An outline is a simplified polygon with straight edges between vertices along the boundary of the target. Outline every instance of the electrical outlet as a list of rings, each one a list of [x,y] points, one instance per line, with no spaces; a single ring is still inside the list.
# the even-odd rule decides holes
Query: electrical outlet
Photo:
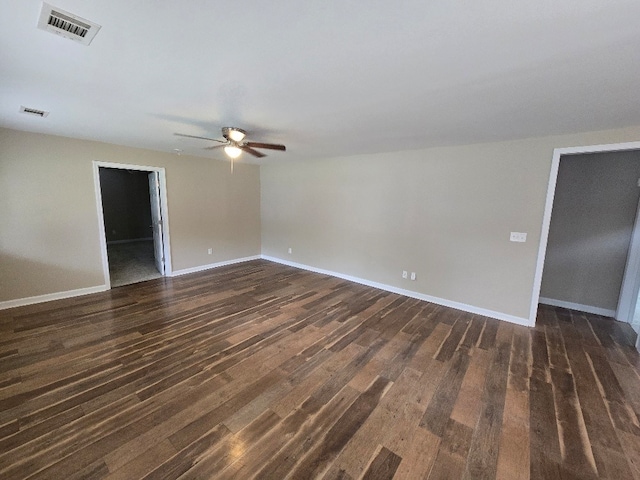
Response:
[[[408,277],[408,272],[406,271],[402,271],[402,277],[403,279],[407,279]]]
[[[520,232],[511,232],[510,235],[510,241],[513,242],[526,242],[527,234],[528,233]]]
[[[415,281],[416,279],[416,272],[411,272],[410,279],[410,280]]]
[[[292,254],[292,249],[290,246],[288,249],[288,254]]]
[[[211,248],[208,249],[208,254],[211,255],[212,255],[213,251],[213,249]]]

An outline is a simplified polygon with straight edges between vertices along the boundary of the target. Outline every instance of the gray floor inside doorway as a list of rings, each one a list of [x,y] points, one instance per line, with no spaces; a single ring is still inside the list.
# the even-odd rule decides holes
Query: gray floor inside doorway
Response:
[[[124,243],[108,244],[107,249],[109,264],[110,278],[112,287],[116,287],[158,278],[162,276],[156,268],[154,257],[154,249],[152,240],[140,240]]]

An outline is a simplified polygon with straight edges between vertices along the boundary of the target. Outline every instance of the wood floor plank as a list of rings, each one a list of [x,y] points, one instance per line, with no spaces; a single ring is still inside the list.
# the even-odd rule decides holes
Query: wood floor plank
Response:
[[[551,369],[551,375],[555,400],[557,421],[559,426],[559,438],[562,455],[561,465],[566,469],[578,473],[581,477],[597,476],[597,470],[592,452],[590,448],[587,432],[579,405],[575,388],[574,377],[568,372],[555,369]]]
[[[224,425],[220,424],[195,441],[179,451],[179,453],[164,461],[153,470],[143,477],[146,480],[150,480],[170,478],[177,478],[188,471],[193,465],[196,459],[209,449],[214,448],[225,438],[231,433]]]
[[[195,457],[189,450],[191,446],[187,446],[180,456],[183,461],[191,461],[192,465],[179,477],[185,479],[196,479],[213,477],[218,472],[223,470],[245,454],[247,446],[257,442],[282,420],[279,416],[269,410],[265,410],[260,416],[235,435],[229,435],[215,445],[208,448],[199,455]]]
[[[584,351],[579,344],[567,344],[567,352],[574,378],[576,390],[590,444],[590,448],[593,453],[598,472],[601,478],[633,478],[624,456],[621,444],[606,406],[606,400],[601,396],[595,375]],[[607,473],[614,471],[628,473],[619,477],[609,477]],[[615,469],[612,469],[611,465],[615,465]]]
[[[496,479],[501,480],[528,480],[531,478],[529,469],[530,457],[530,444],[528,428],[529,415],[528,414],[528,402],[513,399],[508,390],[505,405],[505,410],[512,412],[520,408],[516,404],[521,403],[527,409],[526,414],[521,416],[517,414],[505,415],[501,432],[498,461],[496,468]],[[512,391],[512,395],[522,395]]]
[[[379,452],[373,460],[361,480],[392,480],[402,459],[402,458],[397,455],[385,447],[382,447]]]
[[[253,477],[270,462],[276,454],[288,445],[292,448],[296,447],[304,436],[309,430],[314,431],[321,436],[323,432],[317,430],[316,426],[318,421],[325,425],[330,425],[338,419],[361,393],[347,386],[338,391],[324,406],[319,404],[311,397],[273,428],[269,433],[249,447],[244,455],[219,474],[221,479],[244,479]],[[305,447],[312,447],[313,443]]]
[[[536,378],[531,378],[530,383],[530,449],[531,454],[530,469],[532,479],[543,478],[560,478],[559,467],[561,456],[556,419],[553,393],[551,384]]]
[[[438,454],[428,477],[430,479],[459,478],[463,477],[466,461],[469,452],[473,431],[473,429],[452,420],[448,421],[444,431]]]
[[[260,259],[174,278],[163,278],[90,295],[0,311],[0,479],[234,478],[429,479],[640,479],[640,357],[634,348],[636,335],[629,326],[605,317],[541,305],[536,327],[530,329]]]
[[[436,457],[441,439],[422,427],[416,427],[406,432],[407,438],[407,444],[411,446],[402,452],[402,460],[396,472],[394,479],[399,480],[410,480],[418,478],[426,478],[431,470]]]
[[[450,360],[457,348],[469,325],[471,315],[460,313],[454,323],[449,335],[443,343],[436,357],[437,360],[442,361],[446,361]]]
[[[296,464],[288,475],[292,479],[305,479],[317,477],[324,473],[340,451],[349,441],[353,432],[358,430],[378,404],[391,383],[388,380],[380,376],[366,391],[361,394],[326,434],[323,439],[312,448],[302,459],[300,463]],[[277,472],[282,466],[282,462],[277,462]],[[276,475],[272,478],[283,478]]]
[[[407,451],[405,443],[409,433],[416,426],[425,410],[417,404],[417,386],[422,375],[419,371],[407,368],[391,386],[381,401],[379,407],[375,409],[358,431],[354,433],[348,443],[336,457],[331,468],[326,475],[330,478],[340,471],[344,471],[354,478],[359,478],[367,467],[368,459],[372,458],[378,445],[371,442],[371,438],[378,438],[379,444],[392,450],[402,456],[400,452]],[[394,434],[399,434],[400,440],[395,438]],[[397,428],[403,422],[404,428]]]
[[[354,344],[333,355],[322,355],[326,350],[316,355],[314,358],[321,359],[327,358],[324,362],[320,363],[307,377],[294,384],[294,388],[289,391],[285,396],[273,404],[272,409],[283,418],[286,417],[303,403],[311,394],[319,389],[331,379],[339,371],[351,363],[356,356],[364,352],[364,348]]]
[[[470,361],[469,357],[465,352],[461,351],[455,354],[451,362],[450,367],[438,386],[438,388],[425,413],[420,423],[420,426],[427,428],[437,436],[442,437],[448,420],[453,409],[464,377]]]
[[[627,462],[631,469],[633,476],[636,480],[640,479],[640,438],[633,434],[622,431],[619,432],[619,436]],[[624,462],[620,462],[620,467],[615,466],[622,471],[617,474],[628,474],[624,468],[626,466]],[[632,478],[625,476],[621,476],[617,478]],[[612,476],[614,471],[608,473]],[[611,461],[607,466],[611,466]],[[609,478],[614,478],[613,476]]]
[[[598,380],[599,385],[607,402],[610,414],[616,428],[627,431],[635,435],[640,436],[640,428],[638,420],[629,403],[625,399],[624,393],[615,375],[611,366],[605,358],[592,352],[588,356]]]
[[[485,350],[477,349],[472,352],[469,366],[466,372],[458,395],[451,413],[452,419],[471,428],[475,428],[483,407],[482,400],[482,396],[487,373],[491,362],[491,355]]]
[[[529,386],[530,368],[530,354],[529,337],[528,332],[516,330],[513,335],[513,340],[505,400],[504,411],[499,450],[496,478],[502,480],[528,480],[530,476],[529,464],[530,460],[530,443],[529,434],[530,412]]]
[[[142,478],[148,475],[160,464],[164,464],[168,458],[172,457],[178,452],[168,440],[164,440],[154,444],[142,453],[131,460],[121,465],[117,464],[111,466],[107,465],[110,473],[103,478],[110,480],[126,480],[134,478]]]
[[[510,359],[511,355],[511,328],[504,330],[504,337],[500,336],[494,356],[486,376],[482,399],[483,408],[471,440],[463,478],[470,479],[492,479],[496,477],[500,440],[500,435],[503,419]]]

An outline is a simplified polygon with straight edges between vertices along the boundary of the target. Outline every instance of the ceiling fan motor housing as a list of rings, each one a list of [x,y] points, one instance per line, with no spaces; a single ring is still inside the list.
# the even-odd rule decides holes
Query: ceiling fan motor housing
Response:
[[[236,144],[242,141],[246,136],[246,131],[242,129],[234,127],[223,127],[222,130],[223,137],[231,142],[236,143]]]

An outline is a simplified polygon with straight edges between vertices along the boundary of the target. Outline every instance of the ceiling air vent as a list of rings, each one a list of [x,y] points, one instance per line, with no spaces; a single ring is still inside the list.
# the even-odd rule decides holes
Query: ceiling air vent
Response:
[[[75,15],[53,6],[43,2],[43,4],[38,23],[38,28],[64,37],[85,45],[89,45],[101,27],[101,26]]]
[[[43,117],[47,117],[50,113],[47,111],[40,110],[23,106],[20,107],[20,112],[23,113],[35,116]]]

